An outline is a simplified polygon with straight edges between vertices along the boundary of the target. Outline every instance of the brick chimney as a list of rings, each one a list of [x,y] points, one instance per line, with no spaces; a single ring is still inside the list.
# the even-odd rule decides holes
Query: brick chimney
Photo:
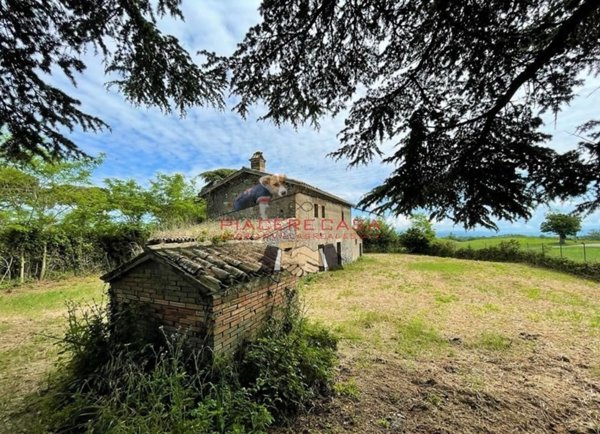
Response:
[[[251,164],[251,169],[263,172],[267,171],[266,170],[266,161],[263,156],[262,152],[258,151],[256,151],[249,160]]]

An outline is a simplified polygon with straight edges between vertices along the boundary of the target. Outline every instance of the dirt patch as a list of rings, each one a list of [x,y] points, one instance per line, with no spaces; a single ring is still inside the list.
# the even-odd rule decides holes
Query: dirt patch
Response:
[[[340,366],[339,381],[355,381],[360,392],[358,397],[334,396],[328,401],[322,402],[309,414],[303,416],[291,426],[273,432],[352,432],[375,433],[387,432],[402,433],[498,433],[517,432],[540,433],[600,433],[600,386],[589,375],[585,366],[577,365],[556,354],[538,351],[527,359],[517,360],[513,358],[463,354],[412,363],[395,358],[387,359],[374,355],[368,359],[343,356]],[[347,354],[347,348],[343,348],[342,353]]]

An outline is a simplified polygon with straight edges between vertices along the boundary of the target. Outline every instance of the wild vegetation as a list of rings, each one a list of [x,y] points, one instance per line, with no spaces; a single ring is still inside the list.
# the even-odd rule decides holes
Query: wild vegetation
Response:
[[[508,240],[492,246],[475,249],[468,247],[457,247],[454,242],[448,242],[440,241],[434,242],[426,253],[430,255],[465,259],[489,261],[497,261],[519,263],[524,263],[560,271],[595,280],[600,282],[600,262],[596,262],[593,258],[583,261],[584,260],[575,261],[558,256],[546,254],[544,249],[540,252],[532,250],[523,250],[518,242],[514,240]]]
[[[307,318],[332,330],[339,340],[337,366],[332,395],[321,398],[308,388],[308,395],[290,395],[281,379],[291,364],[297,374],[297,353],[289,351],[290,340],[274,332],[275,347],[259,341],[252,354],[247,353],[249,366],[269,366],[270,375],[261,379],[261,391],[286,395],[286,402],[294,402],[292,396],[311,396],[310,411],[270,431],[291,433],[308,429],[319,432],[371,432],[404,431],[496,432],[521,431],[534,433],[551,431],[594,432],[600,428],[600,364],[600,306],[597,299],[598,283],[555,272],[518,264],[478,262],[418,255],[371,254],[342,270],[309,276],[301,285]],[[58,376],[50,372],[71,373],[73,349],[57,360],[60,348],[52,337],[64,333],[65,297],[80,301],[101,300],[103,289],[97,278],[80,278],[22,286],[0,296],[0,432],[16,432],[41,420],[31,406],[42,396],[44,400],[56,398]],[[161,369],[141,375],[138,366],[127,365],[130,405],[139,412],[127,413],[121,405],[126,389],[103,395],[96,405],[86,408],[118,422],[113,431],[177,422],[182,414],[196,414],[189,419],[228,426],[229,422],[247,424],[252,414],[256,423],[266,420],[265,406],[270,414],[286,418],[288,409],[274,410],[266,399],[248,405],[245,396],[235,384],[236,373],[211,386],[203,406],[189,405],[185,393],[190,375],[167,355]],[[52,415],[55,422],[67,414],[73,415],[87,400],[70,402]],[[317,337],[322,349],[331,348],[331,340],[310,327],[306,335]],[[80,335],[89,328],[70,326],[73,343],[92,342]],[[144,394],[144,408],[134,397]],[[323,365],[314,366],[320,372]]]
[[[564,258],[576,262],[586,262],[595,263],[600,262],[600,245],[599,240],[594,239],[592,230],[590,237],[586,236],[575,239],[567,239],[562,246],[556,238],[514,235],[491,237],[478,237],[462,239],[460,238],[441,238],[440,242],[449,241],[454,245],[456,249],[471,249],[478,250],[490,247],[494,247],[498,246],[502,243],[512,242],[517,244],[520,250],[544,255],[555,258]]]
[[[297,303],[292,303],[270,321],[262,335],[242,348],[233,358],[213,355],[209,348],[191,348],[186,345],[185,333],[166,335],[157,330],[155,340],[141,339],[133,311],[115,316],[108,314],[103,304],[95,303],[82,309],[70,304],[65,337],[55,341],[62,356],[51,371],[44,390],[28,396],[19,415],[2,416],[7,428],[24,429],[28,432],[60,432],[64,433],[95,432],[128,433],[134,432],[177,433],[200,432],[228,433],[263,432],[274,423],[282,423],[298,412],[309,408],[314,399],[330,393],[336,356],[336,339],[326,330],[303,317]],[[12,370],[18,372],[19,368],[6,364],[3,373]],[[6,382],[5,387],[19,388],[19,383]],[[49,344],[34,339],[36,345],[44,347]],[[15,410],[7,403],[5,411]]]
[[[261,22],[249,29],[231,57],[192,46],[203,55],[200,67],[176,37],[160,32],[159,19],[183,19],[181,0],[88,2],[81,3],[57,0],[49,4],[31,1],[2,3],[0,21],[5,36],[0,40],[1,89],[7,100],[0,109],[0,127],[12,135],[0,145],[0,154],[13,160],[28,160],[35,155],[56,158],[83,154],[63,130],[78,127],[90,132],[108,127],[102,120],[79,110],[80,102],[49,83],[46,74],[61,72],[74,84],[86,66],[81,54],[92,47],[103,63],[109,82],[135,104],[158,107],[167,113],[174,109],[183,114],[192,106],[224,107],[227,91],[239,97],[235,110],[245,117],[253,105],[264,104],[264,118],[279,123],[318,125],[322,117],[350,110],[340,135],[341,147],[331,156],[347,159],[351,165],[365,164],[383,155],[381,144],[391,140],[399,146],[384,158],[396,168],[385,181],[364,197],[361,205],[403,214],[426,208],[434,217],[451,219],[467,226],[496,227],[495,219],[528,218],[535,207],[555,199],[578,198],[587,193],[577,208],[590,211],[600,206],[600,121],[582,118],[574,149],[562,154],[545,144],[551,136],[541,131],[544,113],[558,114],[573,99],[577,88],[599,71],[600,4],[594,0],[487,1],[475,4],[466,0],[420,4],[407,0],[330,1],[260,2]]]
[[[204,64],[200,67],[177,39],[160,31],[159,19],[183,19],[180,0],[84,2],[23,0],[0,3],[0,88],[2,92],[0,158],[0,285],[25,284],[0,293],[1,391],[2,429],[69,432],[260,432],[309,406],[315,406],[289,429],[397,431],[600,432],[598,285],[600,266],[554,257],[574,229],[550,222],[543,229],[559,234],[561,247],[536,254],[513,240],[477,249],[437,240],[426,217],[414,216],[412,227],[400,235],[382,221],[377,229],[366,227],[365,249],[476,259],[485,262],[412,255],[370,255],[342,270],[309,277],[304,286],[310,316],[333,328],[341,339],[340,379],[331,392],[336,338],[292,311],[270,325],[263,335],[226,364],[186,348],[184,338],[159,335],[154,343],[136,341],[132,319],[108,318],[103,306],[86,308],[79,317],[70,312],[60,361],[40,390],[40,380],[58,354],[47,334],[59,328],[60,301],[68,294],[83,299],[101,291],[85,277],[47,285],[45,277],[95,272],[129,259],[155,227],[201,222],[205,211],[195,203],[195,184],[181,175],[159,175],[146,186],[132,180],[108,179],[101,185],[92,184],[91,171],[100,162],[88,159],[66,130],[96,131],[109,127],[102,120],[81,111],[79,102],[49,82],[48,75],[61,72],[74,84],[86,67],[84,53],[94,51],[114,85],[131,103],[184,113],[191,107],[208,105],[223,108],[227,91],[238,101],[234,109],[245,117],[254,104],[267,108],[262,119],[317,126],[322,117],[349,110],[334,159],[346,159],[352,167],[380,158],[396,167],[386,179],[363,197],[361,206],[398,215],[425,208],[434,217],[473,227],[495,228],[497,220],[528,219],[536,207],[554,200],[580,200],[576,210],[590,212],[600,208],[600,120],[582,118],[572,150],[562,153],[546,144],[551,137],[542,131],[544,113],[558,115],[574,97],[576,89],[600,70],[600,3],[595,0],[498,0],[419,3],[407,0],[261,2],[261,23],[249,29],[231,57],[202,51]],[[524,262],[583,276],[586,280],[526,266],[499,262]],[[204,176],[209,185],[228,174],[220,169]],[[397,144],[390,155],[383,155],[383,143]],[[41,282],[35,289],[25,283],[35,278]]]
[[[70,300],[77,303],[102,303],[105,287],[95,274],[84,277],[72,277],[60,280],[27,283],[15,288],[0,291],[0,432],[11,433],[22,431],[25,420],[34,415],[23,408],[25,396],[36,395],[46,388],[49,373],[53,370],[59,356],[59,348],[56,344],[58,338],[64,335],[67,311],[65,301]]]
[[[519,236],[509,237],[469,238],[464,240],[454,237],[443,239],[437,238],[430,222],[424,215],[416,214],[411,217],[412,224],[405,232],[397,233],[391,226],[381,219],[377,220],[359,219],[356,231],[363,237],[365,252],[381,252],[385,253],[402,252],[473,260],[521,263],[552,269],[595,280],[600,282],[600,246],[592,240],[587,244],[573,241],[566,242],[566,234],[558,242],[539,237],[525,237]],[[591,232],[592,238],[595,232]]]
[[[256,102],[265,103],[264,118],[280,123],[318,125],[324,115],[337,115],[350,108],[340,135],[340,147],[330,155],[358,166],[380,158],[394,167],[388,178],[362,198],[361,206],[403,215],[425,208],[434,218],[447,218],[471,228],[478,225],[495,229],[497,220],[528,219],[537,205],[570,198],[580,201],[579,210],[592,210],[600,206],[600,122],[591,113],[582,120],[570,151],[561,153],[547,143],[551,136],[542,130],[544,114],[566,111],[578,88],[599,72],[600,4],[594,0],[539,0],[439,1],[423,4],[408,0],[314,1],[297,0],[284,3],[263,1],[261,6],[262,22],[250,29],[232,57],[223,59],[224,67],[230,69],[232,90],[242,97],[236,108],[243,116]],[[384,144],[389,142],[397,145],[385,155]]]

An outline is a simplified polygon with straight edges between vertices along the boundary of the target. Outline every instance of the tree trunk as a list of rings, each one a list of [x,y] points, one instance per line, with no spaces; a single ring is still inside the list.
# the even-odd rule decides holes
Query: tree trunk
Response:
[[[47,267],[47,244],[45,241],[43,244],[42,258],[41,267],[39,275],[39,280],[43,280],[45,276]]]
[[[567,236],[563,234],[559,234],[559,244],[564,245],[565,243],[566,237]]]
[[[20,249],[20,264],[19,281],[22,285],[24,283],[25,279],[25,258],[24,249]]]

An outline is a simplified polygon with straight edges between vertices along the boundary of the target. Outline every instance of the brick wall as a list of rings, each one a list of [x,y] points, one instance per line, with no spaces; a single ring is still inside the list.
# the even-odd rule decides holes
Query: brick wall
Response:
[[[204,342],[209,324],[211,301],[209,297],[203,296],[201,290],[188,279],[167,266],[150,260],[139,265],[111,283],[111,302],[116,309],[120,309],[125,304],[130,305],[139,317],[142,327],[156,327],[161,324],[168,334],[179,329],[188,333],[191,342],[196,343]],[[212,344],[209,335],[208,345]]]
[[[169,333],[179,330],[187,333],[192,344],[207,344],[217,352],[232,354],[242,342],[255,336],[263,327],[267,319],[280,307],[284,306],[286,301],[286,289],[294,289],[297,283],[297,278],[286,273],[265,277],[229,288],[222,294],[204,295],[201,288],[182,274],[163,264],[150,260],[133,268],[120,277],[111,282],[110,295],[113,309],[119,310],[127,305],[136,311],[139,329],[149,334],[156,333],[157,327],[162,325],[165,331]]]
[[[263,327],[267,319],[276,312],[278,307],[283,307],[286,302],[286,290],[293,289],[297,286],[297,277],[283,273],[269,277],[266,277],[241,287],[224,295],[216,295],[213,301],[214,347],[215,351],[229,354],[233,353],[244,340],[253,338]]]

